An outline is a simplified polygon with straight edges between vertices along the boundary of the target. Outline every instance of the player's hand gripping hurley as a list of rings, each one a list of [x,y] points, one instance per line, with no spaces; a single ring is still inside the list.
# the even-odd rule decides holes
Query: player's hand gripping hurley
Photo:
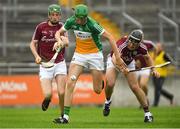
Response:
[[[61,51],[62,47],[59,47],[54,55],[51,59],[50,61],[46,62],[41,62],[42,67],[46,68],[50,68],[54,66],[54,64],[59,52]]]
[[[158,68],[163,67],[170,64],[172,62],[165,62],[165,63],[153,66],[141,68],[132,70],[129,70],[129,72],[132,72],[144,70],[155,68]]]

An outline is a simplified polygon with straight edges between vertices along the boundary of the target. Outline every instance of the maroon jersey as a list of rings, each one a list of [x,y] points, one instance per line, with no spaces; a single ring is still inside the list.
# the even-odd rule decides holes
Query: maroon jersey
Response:
[[[127,65],[128,65],[134,60],[136,56],[142,55],[146,55],[147,53],[147,47],[142,43],[140,43],[140,46],[135,50],[129,50],[128,47],[128,42],[127,38],[128,40],[127,36],[124,36],[124,37],[117,41],[116,43],[118,48],[121,55],[121,57],[125,63]]]
[[[155,43],[151,42],[153,41],[147,40],[143,40],[143,42],[142,43],[146,46],[148,51],[150,51],[154,49],[155,49]],[[141,64],[141,67],[147,67],[147,64],[143,56],[141,55],[140,55],[136,57],[135,60],[139,60]]]
[[[55,41],[56,43],[55,35],[56,31],[58,31],[63,25],[63,23],[59,22],[60,23],[54,26],[50,26],[48,23],[48,21],[44,21],[46,22],[42,22],[36,26],[36,28],[32,38],[33,40],[37,40],[38,42],[38,53],[43,60],[48,61],[52,58],[56,51],[52,51]],[[58,63],[64,60],[65,48],[63,48],[59,53],[55,61],[55,63]]]

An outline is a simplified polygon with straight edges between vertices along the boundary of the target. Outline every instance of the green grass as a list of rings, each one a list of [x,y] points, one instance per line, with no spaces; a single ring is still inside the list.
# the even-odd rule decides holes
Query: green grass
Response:
[[[70,117],[70,123],[66,125],[63,125],[55,124],[51,121],[58,116],[58,108],[50,108],[45,112],[41,111],[41,109],[36,107],[37,108],[33,108],[27,107],[29,108],[0,108],[0,128],[180,128],[180,107],[165,107],[151,108],[151,110],[154,116],[154,122],[152,123],[143,123],[144,115],[143,111],[139,109],[134,107],[118,108],[111,108],[111,112],[110,116],[106,117],[105,118],[102,114],[102,107],[77,107],[71,108]]]

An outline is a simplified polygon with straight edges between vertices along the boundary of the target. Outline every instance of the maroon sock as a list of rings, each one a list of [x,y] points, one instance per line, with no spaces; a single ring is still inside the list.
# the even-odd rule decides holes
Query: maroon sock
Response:
[[[150,107],[147,106],[143,107],[143,109],[145,113],[148,112],[149,112],[149,108]]]

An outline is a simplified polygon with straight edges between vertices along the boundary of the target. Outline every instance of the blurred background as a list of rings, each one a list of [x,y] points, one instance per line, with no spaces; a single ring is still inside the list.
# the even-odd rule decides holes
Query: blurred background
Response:
[[[47,19],[47,9],[50,4],[60,4],[62,8],[62,20],[64,23],[66,19],[73,14],[72,7],[81,3],[86,4],[89,8],[90,12],[90,16],[96,20],[107,30],[114,36],[116,40],[132,31],[132,29],[140,28],[144,31],[145,39],[163,43],[166,51],[175,59],[175,65],[169,68],[169,75],[165,83],[164,87],[174,94],[174,105],[180,105],[180,97],[179,93],[180,89],[179,85],[180,83],[180,14],[180,0],[101,0],[0,0],[0,105],[23,105],[28,103],[24,103],[20,100],[16,102],[13,99],[18,97],[19,93],[17,92],[25,91],[30,87],[40,87],[39,83],[34,84],[29,75],[38,75],[38,65],[34,63],[34,58],[31,53],[29,46],[33,33],[37,24]],[[113,106],[120,106],[139,105],[135,97],[131,92],[123,76],[119,76],[113,96]],[[68,66],[74,52],[75,40],[73,33],[69,31],[69,36],[70,44],[66,51],[66,59]],[[103,53],[105,58],[110,51],[110,46],[103,38]],[[149,93],[150,102],[151,104],[154,96],[153,92],[154,88],[151,81],[149,83]],[[160,106],[161,105],[169,106],[169,102],[162,97],[161,98]],[[92,101],[91,104],[102,104],[104,100],[104,94],[102,94],[101,101],[96,102]],[[89,81],[84,83],[82,78],[79,87],[89,85]],[[29,103],[27,104],[38,104],[39,102]],[[38,77],[36,76],[34,80],[38,81]],[[32,81],[27,83],[25,80]],[[84,71],[87,73],[90,71],[86,70]],[[12,95],[18,94],[16,97]],[[92,87],[91,82],[89,87]],[[20,96],[23,97],[23,96],[20,92]],[[86,104],[84,103],[77,103],[78,104]],[[29,78],[24,79],[25,76]]]

